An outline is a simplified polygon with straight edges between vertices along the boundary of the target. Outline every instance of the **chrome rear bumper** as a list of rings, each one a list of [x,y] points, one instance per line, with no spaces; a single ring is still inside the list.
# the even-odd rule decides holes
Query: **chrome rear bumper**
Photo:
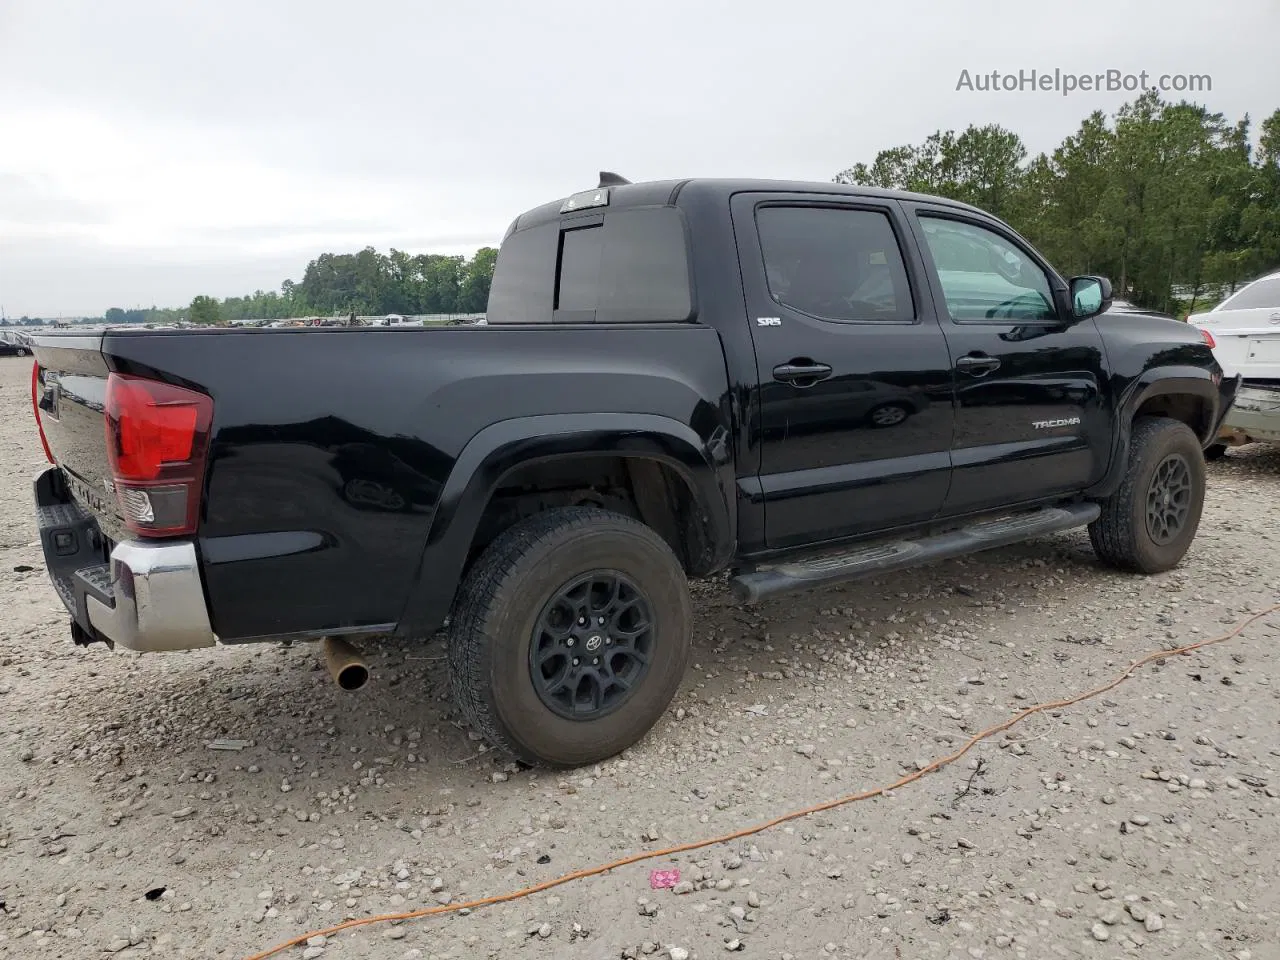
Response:
[[[37,518],[48,573],[59,596],[73,618],[73,637],[80,643],[103,641],[136,651],[153,652],[185,650],[212,646],[217,642],[208,613],[195,544],[189,541],[125,541],[115,544],[106,558],[103,535],[94,516],[73,498],[57,467],[48,468],[34,481]]]
[[[110,555],[112,602],[110,606],[92,595],[85,596],[90,624],[101,634],[127,649],[153,652],[182,650],[213,646],[216,641],[208,616],[194,543],[186,542],[149,544],[133,542],[117,544]]]

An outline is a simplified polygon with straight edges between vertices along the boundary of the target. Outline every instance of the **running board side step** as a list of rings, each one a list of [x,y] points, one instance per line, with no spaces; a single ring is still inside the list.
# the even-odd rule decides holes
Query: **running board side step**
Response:
[[[731,578],[730,585],[737,600],[751,603],[786,593],[811,589],[835,583],[850,581],[1021,542],[1038,535],[1071,529],[1089,524],[1100,515],[1100,507],[1094,503],[1077,503],[981,521],[929,537],[863,546],[843,552],[822,554],[809,559],[795,560],[754,569]]]

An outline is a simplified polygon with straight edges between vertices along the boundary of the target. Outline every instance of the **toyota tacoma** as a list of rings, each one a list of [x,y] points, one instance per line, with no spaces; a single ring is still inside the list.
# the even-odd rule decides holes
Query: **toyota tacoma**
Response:
[[[397,328],[200,329],[41,333],[34,336],[33,408],[51,465],[34,482],[47,569],[71,616],[72,638],[148,652],[270,641],[324,640],[349,686],[362,682],[359,648],[389,637],[423,638],[446,626],[452,688],[466,721],[493,744],[529,762],[575,767],[613,755],[639,740],[668,708],[689,662],[693,614],[688,579],[725,573],[738,598],[749,603],[1085,526],[1101,563],[1146,575],[1174,568],[1193,543],[1205,494],[1204,448],[1213,442],[1236,389],[1196,326],[1140,315],[1105,323],[1112,287],[1100,276],[1063,277],[1009,225],[971,206],[935,197],[824,183],[697,179],[636,184],[606,173],[596,187],[521,213],[501,243],[484,325]]]

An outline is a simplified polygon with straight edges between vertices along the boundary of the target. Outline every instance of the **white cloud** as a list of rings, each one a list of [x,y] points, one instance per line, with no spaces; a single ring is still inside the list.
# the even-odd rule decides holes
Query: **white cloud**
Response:
[[[421,189],[410,192],[375,179],[330,176],[314,171],[291,171],[260,161],[230,131],[194,126],[125,125],[82,111],[63,109],[48,111],[7,111],[0,119],[12,149],[5,161],[10,178],[31,188],[26,221],[9,226],[38,235],[65,233],[117,248],[187,245],[243,251],[237,232],[254,234],[265,228],[287,229],[293,235],[273,240],[259,236],[250,247],[253,252],[291,250],[331,239],[349,240],[355,228],[395,224],[408,208],[443,199]],[[41,216],[41,202],[98,211],[100,216],[88,222],[69,223]],[[384,227],[370,232],[389,239],[405,231]],[[444,230],[456,230],[466,224],[447,223]]]

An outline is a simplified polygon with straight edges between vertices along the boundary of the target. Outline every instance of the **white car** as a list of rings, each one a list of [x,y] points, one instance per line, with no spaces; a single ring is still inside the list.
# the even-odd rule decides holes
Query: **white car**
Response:
[[[1187,321],[1210,331],[1216,342],[1215,354],[1228,375],[1241,372],[1245,379],[1280,379],[1280,271],[1248,283],[1208,312],[1191,315]]]
[[[1209,332],[1215,341],[1214,353],[1227,376],[1242,375],[1241,387],[1224,423],[1219,443],[1205,452],[1221,455],[1226,446],[1256,441],[1280,443],[1280,275],[1278,271],[1247,284],[1210,311],[1189,316],[1189,322]]]

